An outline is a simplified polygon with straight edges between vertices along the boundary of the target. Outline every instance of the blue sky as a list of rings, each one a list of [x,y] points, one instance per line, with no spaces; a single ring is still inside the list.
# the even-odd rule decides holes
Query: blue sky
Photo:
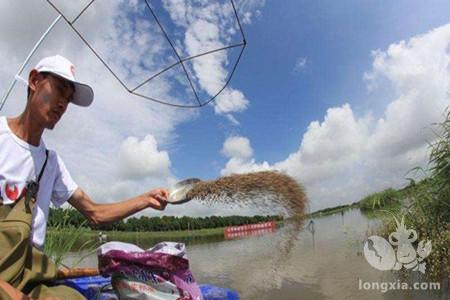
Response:
[[[226,174],[265,170],[277,170],[289,174],[306,187],[312,210],[355,201],[371,192],[406,184],[405,175],[412,167],[427,165],[428,143],[435,138],[429,124],[441,120],[443,111],[450,103],[450,1],[293,1],[236,0],[248,44],[231,84],[214,103],[201,109],[173,109],[129,94],[105,68],[64,22],[60,21],[35,54],[22,75],[26,75],[43,56],[62,54],[75,63],[77,77],[92,85],[96,95],[95,103],[86,110],[72,105],[56,129],[44,134],[48,147],[57,150],[77,183],[98,202],[111,202],[130,197],[156,186],[167,186],[185,177],[215,178]],[[154,71],[165,67],[171,53],[140,0],[128,1],[95,1],[77,22],[78,28],[110,64],[131,83],[139,83]],[[151,2],[179,49],[187,56],[225,44],[228,37],[238,41],[240,36],[228,32],[234,21],[228,1],[161,0]],[[0,1],[1,57],[5,58],[0,73],[0,91],[4,91],[34,43],[57,15],[52,8],[37,1]],[[189,69],[203,95],[211,95],[226,78],[230,69],[225,62],[234,57],[216,54],[196,61]],[[251,214],[256,210],[234,210],[223,206],[205,207],[195,202],[181,207],[170,207],[163,213],[172,215]],[[180,101],[180,84],[172,72],[142,89],[154,96]],[[0,115],[14,116],[20,113],[24,106],[25,87],[18,84]],[[89,2],[53,1],[67,15],[74,16]]]
[[[243,135],[251,138],[256,160],[279,161],[298,148],[301,138],[312,120],[322,120],[327,108],[349,102],[356,113],[370,111],[377,115],[381,114],[386,104],[382,99],[368,93],[363,80],[363,73],[370,69],[372,62],[371,51],[388,47],[391,43],[406,39],[450,22],[450,3],[446,1],[319,1],[296,1],[289,1],[267,1],[260,16],[244,28],[248,42],[245,54],[232,81],[232,86],[241,89],[250,101],[249,109],[238,116],[241,126],[230,126],[226,120],[219,118],[208,108],[202,109],[198,118],[178,128],[179,140],[172,157],[176,174],[180,177],[191,177],[194,169],[197,177],[215,178],[227,159],[219,155],[224,139],[231,135]],[[307,59],[305,67],[296,72],[295,64],[301,56]]]

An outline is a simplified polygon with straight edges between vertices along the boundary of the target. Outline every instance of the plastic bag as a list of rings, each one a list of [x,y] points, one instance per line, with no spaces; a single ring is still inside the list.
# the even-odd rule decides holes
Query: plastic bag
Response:
[[[120,299],[161,300],[165,299],[184,300],[203,300],[201,292],[189,267],[189,263],[185,251],[185,245],[181,243],[169,242],[162,242],[157,244],[152,248],[144,250],[132,244],[117,242],[110,242],[101,246],[98,250],[99,269],[102,274],[112,276],[112,285]]]

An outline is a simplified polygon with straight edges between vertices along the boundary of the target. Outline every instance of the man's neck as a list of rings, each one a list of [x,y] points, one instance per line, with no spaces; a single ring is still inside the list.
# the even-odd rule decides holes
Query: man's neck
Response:
[[[13,133],[21,139],[29,144],[35,146],[39,146],[40,142],[44,130],[45,129],[32,119],[31,114],[27,109],[22,114],[14,118],[7,119],[8,125]]]

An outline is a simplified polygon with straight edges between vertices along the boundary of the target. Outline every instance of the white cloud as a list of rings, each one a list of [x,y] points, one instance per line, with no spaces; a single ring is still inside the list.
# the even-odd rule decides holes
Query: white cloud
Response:
[[[220,172],[222,176],[233,174],[245,173],[250,172],[255,172],[271,170],[274,168],[265,161],[261,163],[256,163],[254,159],[250,159],[231,157],[224,167]]]
[[[177,44],[184,44],[187,52],[182,55],[192,56],[236,43],[241,41],[235,16],[230,2],[226,1],[224,3],[216,2],[172,1],[164,0],[163,3],[175,24],[186,29],[184,35]],[[200,57],[186,63],[186,67],[191,70],[191,75],[197,79],[197,86],[206,92],[209,97],[215,96],[226,83],[229,72],[228,68],[235,62],[230,60],[229,52],[221,51]],[[226,116],[233,125],[240,124],[232,114],[244,111],[248,108],[249,101],[241,91],[228,86],[216,99],[213,103],[215,113]],[[264,5],[265,1],[241,1],[236,5],[240,15],[243,19],[243,23],[251,23],[252,12],[257,10]]]
[[[354,115],[350,105],[345,104],[341,107],[329,108],[323,122],[315,121],[311,122],[306,132],[303,137],[299,150],[291,155],[284,161],[276,163],[275,167],[285,171],[306,184],[315,184],[320,181],[337,175],[359,160],[367,142],[367,123],[366,119],[357,120]]]
[[[369,86],[375,86],[382,80],[388,80],[392,83],[397,97],[387,106],[384,116],[378,120],[374,134],[369,145],[372,155],[387,157],[393,157],[421,147],[425,139],[430,140],[434,137],[430,129],[430,123],[441,119],[442,111],[449,103],[450,79],[449,71],[450,57],[449,49],[450,43],[450,24],[432,30],[425,34],[414,37],[409,40],[390,45],[386,51],[375,51],[372,71],[365,74],[365,78]]]
[[[199,81],[200,86],[211,96],[221,89],[225,83],[227,72],[224,63],[227,58],[226,52],[222,51],[207,55],[193,61],[193,67],[195,74]],[[220,40],[220,35],[219,28],[215,23],[200,19],[191,24],[187,29],[184,42],[187,48],[186,49],[189,55],[194,55],[225,46]]]
[[[296,60],[294,67],[294,71],[297,72],[298,72],[305,68],[307,64],[308,61],[306,57],[298,57]]]
[[[222,151],[223,154],[228,157],[247,158],[251,157],[253,154],[253,150],[251,147],[250,142],[247,138],[239,136],[234,136],[226,139],[223,146]]]
[[[253,17],[254,18],[258,18],[260,17],[262,13],[260,9],[265,6],[266,1],[264,0],[238,0],[237,2],[236,0],[236,5],[238,12],[239,13],[244,16],[242,23],[246,24],[250,24]]]
[[[247,109],[249,102],[241,91],[228,88],[226,88],[217,98],[214,109],[216,113],[221,114],[228,114],[234,112],[241,112]]]
[[[237,126],[241,125],[240,124],[240,122],[231,114],[226,114],[225,117],[230,121],[232,125]]]
[[[223,145],[222,154],[229,158],[229,160],[226,165],[224,169],[221,170],[221,175],[227,175],[235,173],[240,173],[262,171],[271,169],[271,166],[266,162],[259,164],[255,163],[255,159],[251,158],[253,155],[253,150],[251,146],[248,138],[240,136],[234,136],[226,139]]]
[[[272,169],[282,170],[307,185],[313,185],[325,179],[333,177],[346,170],[348,166],[358,161],[367,141],[367,127],[365,119],[360,120],[356,120],[349,105],[346,104],[341,107],[332,108],[328,110],[323,122],[315,121],[311,122],[303,138],[298,151],[289,155],[287,159],[271,165],[267,162],[257,163],[251,158],[253,151],[248,138],[242,137],[235,137],[227,139],[224,144],[222,152],[230,158],[221,174],[239,173],[249,171],[258,171]],[[241,149],[251,149],[244,152],[248,155],[243,155],[238,151],[229,151],[236,148]]]
[[[337,107],[328,109],[323,122],[315,121],[311,122],[303,138],[300,148],[303,156],[303,160],[307,163],[314,163],[317,159],[321,161],[328,160],[333,161],[344,158],[354,159],[353,154],[359,151],[365,142],[366,131],[364,122],[356,120],[350,105],[345,104],[341,107]],[[339,137],[338,141],[335,137]]]
[[[130,179],[138,179],[148,177],[161,177],[166,178],[170,173],[170,168],[171,164],[169,156],[166,151],[159,151],[157,145],[155,138],[151,135],[147,135],[144,139],[140,141],[135,137],[129,137],[121,144],[118,156],[118,165],[120,174],[125,178]]]
[[[426,165],[428,154],[428,143],[435,138],[431,129],[431,124],[442,120],[444,110],[450,103],[450,23],[421,35],[390,45],[386,51],[375,50],[372,70],[363,76],[371,91],[386,84],[394,88],[395,96],[390,93],[385,94],[389,103],[381,117],[373,119],[371,111],[361,116],[356,116],[349,104],[328,109],[323,121],[312,121],[303,136],[298,150],[290,155],[284,160],[270,164],[266,162],[258,163],[250,156],[241,157],[235,152],[222,170],[222,174],[269,169],[281,170],[296,178],[306,186],[313,210],[343,203],[349,203],[357,200],[369,193],[392,186],[397,187],[406,183],[405,176],[413,167]],[[249,140],[244,137],[239,137],[249,144]]]

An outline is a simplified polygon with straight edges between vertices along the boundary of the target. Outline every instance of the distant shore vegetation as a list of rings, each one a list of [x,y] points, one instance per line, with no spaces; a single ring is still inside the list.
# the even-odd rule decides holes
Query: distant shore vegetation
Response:
[[[95,230],[110,231],[145,232],[174,231],[192,230],[218,228],[229,226],[235,226],[265,222],[270,221],[280,221],[284,218],[279,215],[271,215],[239,216],[235,215],[233,216],[219,216],[197,217],[181,216],[183,217],[171,216],[154,217],[142,216],[138,218],[133,217],[110,224],[96,227]],[[55,229],[61,229],[61,225],[64,224],[64,227],[83,228],[89,229],[90,227],[84,216],[74,209],[51,208],[49,214],[49,220],[48,225],[50,230]]]

